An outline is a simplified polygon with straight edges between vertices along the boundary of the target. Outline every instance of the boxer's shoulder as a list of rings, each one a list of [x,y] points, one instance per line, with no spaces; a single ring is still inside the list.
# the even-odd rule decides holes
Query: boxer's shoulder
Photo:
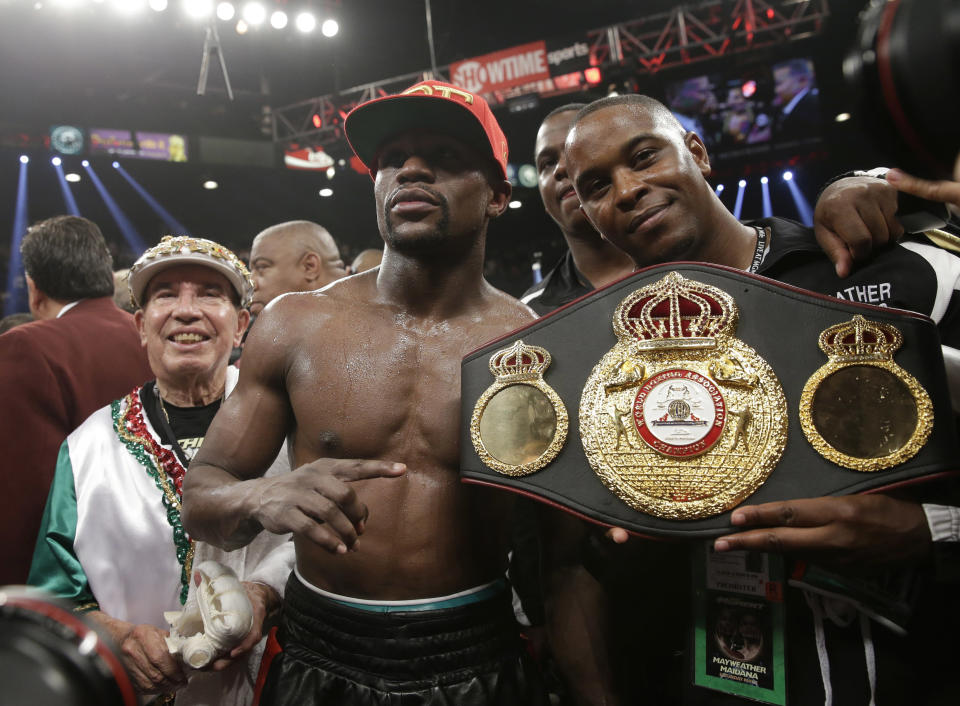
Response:
[[[514,297],[489,285],[486,297],[486,315],[493,320],[506,326],[519,327],[533,322],[537,317],[535,313],[531,308]]]

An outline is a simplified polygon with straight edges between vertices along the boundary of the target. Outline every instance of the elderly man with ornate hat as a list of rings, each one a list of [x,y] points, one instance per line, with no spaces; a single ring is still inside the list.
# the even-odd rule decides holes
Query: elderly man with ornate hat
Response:
[[[167,236],[137,261],[129,274],[131,297],[138,308],[134,318],[155,378],[92,415],[63,442],[28,582],[76,602],[109,629],[140,692],[170,693],[186,685],[188,673],[167,647],[164,612],[179,608],[188,596],[193,563],[212,558],[234,569],[243,581],[254,613],[253,628],[228,657],[237,657],[258,642],[265,614],[277,607],[292,558],[292,547],[282,535],[264,535],[263,541],[228,555],[213,548],[194,544],[179,520],[183,477],[222,401],[236,382],[238,371],[227,364],[232,348],[238,344],[251,316],[246,309],[254,292],[250,274],[233,252],[207,239]],[[239,662],[228,672],[213,674],[231,664],[227,658],[213,664],[212,676],[193,679],[177,703],[235,703],[250,697],[252,682]],[[273,466],[271,474],[289,469]]]

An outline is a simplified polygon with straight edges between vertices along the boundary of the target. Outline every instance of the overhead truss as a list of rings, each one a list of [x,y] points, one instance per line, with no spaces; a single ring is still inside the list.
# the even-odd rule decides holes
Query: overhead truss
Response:
[[[696,5],[682,5],[668,11],[585,32],[585,42],[590,46],[590,65],[600,67],[603,72],[613,71],[641,75],[733,54],[747,52],[819,34],[829,13],[828,0],[709,0]],[[433,78],[445,81],[449,75],[449,66],[442,66],[435,74],[429,70],[394,77],[354,87],[336,94],[317,97],[272,110],[274,140],[286,144],[330,145],[341,140],[343,119],[354,106],[377,97],[397,93],[415,82]]]

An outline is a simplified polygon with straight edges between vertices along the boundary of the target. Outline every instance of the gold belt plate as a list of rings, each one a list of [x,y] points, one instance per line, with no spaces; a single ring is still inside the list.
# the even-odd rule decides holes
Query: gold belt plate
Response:
[[[559,453],[566,439],[568,427],[568,414],[560,397],[542,378],[551,361],[551,354],[542,347],[526,345],[520,339],[509,347],[498,351],[489,359],[489,369],[496,379],[475,404],[470,427],[472,444],[485,465],[502,474],[515,477],[526,476],[548,465]]]
[[[787,440],[787,404],[781,385],[771,367],[753,348],[735,337],[739,311],[733,298],[722,289],[673,273],[632,293],[618,305],[612,323],[619,342],[594,367],[583,389],[580,405],[580,436],[589,464],[607,488],[634,509],[662,519],[699,519],[717,515],[738,505],[764,483],[782,456]]]
[[[874,472],[890,468],[911,459],[925,444],[932,430],[934,416],[932,403],[928,394],[915,378],[893,361],[893,355],[902,345],[903,337],[899,330],[889,324],[871,321],[857,314],[851,321],[829,327],[820,334],[818,344],[828,357],[828,362],[815,372],[806,383],[801,396],[799,414],[802,428],[811,445],[825,458],[845,468],[863,472]]]

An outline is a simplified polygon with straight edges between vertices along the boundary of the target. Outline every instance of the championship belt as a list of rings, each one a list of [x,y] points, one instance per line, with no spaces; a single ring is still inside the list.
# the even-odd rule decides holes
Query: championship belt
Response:
[[[909,312],[844,302],[725,267],[676,263],[645,269],[468,355],[462,362],[461,472],[465,481],[502,487],[554,504],[590,520],[644,534],[672,536],[713,536],[730,530],[729,512],[747,499],[752,504],[797,498],[858,493],[956,469],[958,447],[938,334],[930,318]]]

